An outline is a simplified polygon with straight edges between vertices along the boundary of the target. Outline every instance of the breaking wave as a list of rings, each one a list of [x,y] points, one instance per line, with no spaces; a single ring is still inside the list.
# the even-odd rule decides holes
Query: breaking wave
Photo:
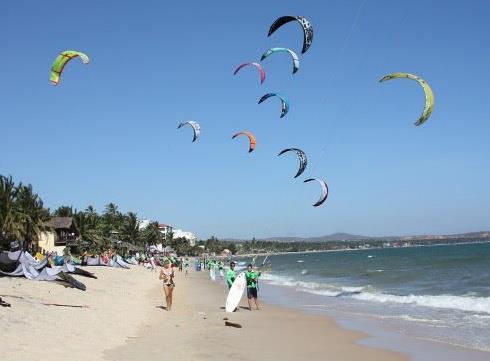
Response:
[[[269,283],[275,285],[289,287],[293,287],[300,291],[308,293],[330,297],[347,297],[363,301],[381,303],[403,304],[442,309],[449,309],[490,315],[490,297],[463,296],[449,295],[397,295],[377,292],[369,286],[363,287],[340,287],[324,283],[303,281],[297,280],[291,277],[284,277],[271,274],[264,274],[261,278]]]

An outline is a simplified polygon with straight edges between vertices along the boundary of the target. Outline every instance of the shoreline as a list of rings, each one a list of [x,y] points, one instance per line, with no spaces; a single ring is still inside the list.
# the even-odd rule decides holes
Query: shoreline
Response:
[[[21,278],[0,278],[0,295],[13,306],[0,309],[0,322],[4,325],[2,337],[6,346],[2,348],[2,356],[9,361],[33,359],[39,356],[39,350],[48,350],[51,360],[65,360],[68,353],[73,359],[117,361],[146,359],[145,361],[160,360],[170,354],[174,360],[190,360],[217,361],[235,359],[246,361],[260,359],[289,361],[301,359],[323,360],[334,355],[335,360],[354,361],[389,361],[446,359],[452,361],[486,359],[468,349],[462,349],[398,334],[382,323],[351,314],[338,314],[334,312],[318,312],[296,305],[290,301],[301,296],[287,289],[275,294],[277,286],[264,285],[260,292],[262,310],[249,312],[246,297],[242,297],[240,312],[229,314],[223,312],[227,289],[219,276],[216,282],[211,281],[208,272],[191,272],[187,278],[176,270],[176,285],[173,312],[162,310],[163,293],[157,272],[151,272],[142,267],[134,266],[129,270],[106,267],[85,267],[97,275],[98,279],[77,278],[87,284],[87,292],[62,287],[56,283],[31,281]],[[47,307],[42,302],[48,302],[89,306],[84,308]],[[224,326],[224,317],[243,326],[239,329]],[[27,331],[30,339],[24,339]]]
[[[401,330],[411,326],[399,324],[395,325],[386,322],[384,318],[377,318],[367,313],[358,312],[354,313],[336,308],[322,302],[321,296],[306,293],[296,292],[288,287],[268,284],[262,296],[268,303],[295,310],[304,314],[324,316],[333,319],[338,325],[344,329],[362,333],[367,336],[355,341],[359,344],[394,351],[407,356],[409,360],[420,361],[431,361],[436,360],[459,361],[463,360],[472,361],[486,361],[490,355],[488,351],[480,350],[453,343],[444,342],[433,338],[428,338],[421,334],[407,334]],[[276,300],[288,300],[280,303]]]
[[[393,249],[410,248],[427,247],[460,245],[473,244],[483,244],[490,243],[490,240],[483,241],[479,241],[447,243],[436,243],[428,245],[414,245],[398,247],[372,247],[368,248],[346,249],[318,250],[302,251],[280,252],[270,252],[252,253],[235,255],[232,257],[236,259],[241,258],[248,258],[258,256],[272,256],[277,255],[300,254],[322,253],[331,252],[338,252],[361,251],[377,250],[386,249]]]
[[[361,345],[359,342],[371,336],[367,333],[349,330],[339,326],[333,318],[325,315],[309,315],[291,308],[276,306],[269,303],[263,304],[260,311],[250,311],[244,308],[247,304],[246,297],[242,298],[239,312],[229,314],[225,313],[223,307],[227,291],[224,284],[220,281],[212,282],[207,272],[191,272],[187,278],[177,272],[173,311],[167,312],[159,308],[163,302],[162,291],[159,283],[152,289],[149,302],[153,306],[147,310],[151,315],[151,321],[141,325],[135,337],[127,339],[126,344],[105,351],[105,361],[144,359],[148,361],[159,360],[168,353],[176,360],[211,360],[215,361],[232,359],[247,360],[281,360],[285,361],[302,359],[323,360],[335,354],[336,360],[356,361],[361,359],[367,361],[400,361],[409,359],[400,353],[377,347]],[[239,329],[224,326],[224,317],[243,326]]]

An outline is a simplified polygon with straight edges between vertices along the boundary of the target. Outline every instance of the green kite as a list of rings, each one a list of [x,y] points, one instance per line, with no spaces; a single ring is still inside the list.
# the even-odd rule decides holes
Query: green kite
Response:
[[[61,74],[64,68],[69,61],[76,57],[80,57],[80,58],[84,64],[89,64],[89,57],[85,54],[81,52],[71,50],[67,50],[60,53],[55,60],[51,68],[51,74],[50,79],[53,85],[57,85],[59,83]]]
[[[398,72],[389,74],[380,79],[379,82],[382,82],[398,78],[406,78],[414,80],[418,82],[422,87],[424,91],[425,95],[425,105],[422,113],[418,120],[415,123],[416,127],[422,125],[431,115],[433,110],[434,104],[434,95],[432,90],[428,83],[423,79],[416,75],[411,74],[409,73]]]

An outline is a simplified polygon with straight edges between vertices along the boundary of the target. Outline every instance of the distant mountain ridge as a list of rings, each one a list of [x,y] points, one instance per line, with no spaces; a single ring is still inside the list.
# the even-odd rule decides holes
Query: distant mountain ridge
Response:
[[[315,237],[289,237],[285,236],[262,238],[257,238],[256,241],[267,241],[290,242],[335,242],[343,241],[347,242],[350,241],[373,240],[400,241],[419,240],[423,239],[430,240],[457,239],[490,239],[490,231],[481,231],[477,232],[473,232],[457,234],[439,235],[433,235],[429,234],[423,235],[401,236],[370,236],[358,235],[340,232],[328,235]],[[240,242],[249,241],[252,239],[239,239],[227,238],[222,241]]]

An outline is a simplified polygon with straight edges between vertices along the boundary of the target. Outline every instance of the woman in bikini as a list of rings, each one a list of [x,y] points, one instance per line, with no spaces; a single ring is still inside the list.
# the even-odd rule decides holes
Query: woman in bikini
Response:
[[[167,258],[163,264],[160,274],[159,279],[163,281],[163,287],[165,295],[167,308],[166,306],[166,311],[171,311],[172,303],[172,295],[175,284],[173,280],[174,276],[174,272],[170,262]]]

